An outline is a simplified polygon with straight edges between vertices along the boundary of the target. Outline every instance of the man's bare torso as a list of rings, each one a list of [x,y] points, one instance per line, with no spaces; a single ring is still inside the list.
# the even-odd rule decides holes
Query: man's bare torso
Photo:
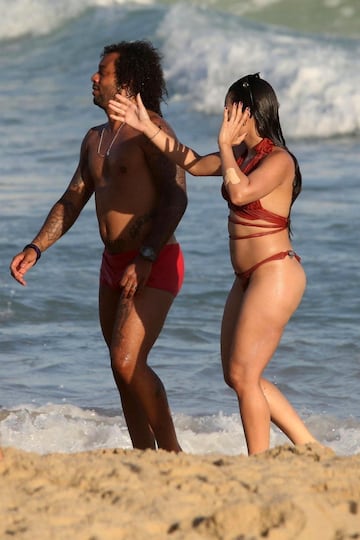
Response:
[[[105,130],[100,144],[102,126],[93,129],[88,136],[87,169],[94,187],[96,207],[100,235],[107,249],[114,253],[131,250],[140,247],[150,228],[154,212],[159,195],[153,173],[150,169],[144,150],[144,137],[125,124],[117,134]]]

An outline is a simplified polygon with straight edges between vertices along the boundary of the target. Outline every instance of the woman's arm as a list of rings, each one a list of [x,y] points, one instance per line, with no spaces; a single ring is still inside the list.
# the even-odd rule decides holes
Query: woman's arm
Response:
[[[264,159],[255,170],[247,175],[243,173],[237,163],[234,153],[234,147],[240,144],[245,138],[247,134],[247,123],[250,118],[250,114],[248,110],[242,111],[242,103],[238,104],[234,103],[230,115],[227,109],[224,110],[223,122],[219,132],[218,141],[225,188],[233,204],[238,205],[242,205],[264,197],[268,195],[287,180],[291,181],[294,175],[293,160],[286,150],[279,148],[274,148],[273,152]]]
[[[115,120],[124,122],[142,133],[170,159],[186,171],[195,176],[221,176],[221,166],[219,154],[215,153],[201,156],[193,149],[183,144],[173,136],[166,133],[155,123],[151,119],[147,111],[142,102],[140,94],[137,95],[136,102],[117,93],[116,100],[110,100],[109,104],[109,108],[113,111],[110,117]]]
[[[223,120],[218,137],[218,142],[220,154],[222,173],[225,187],[230,197],[231,201],[235,204],[234,196],[238,195],[249,187],[249,179],[240,169],[236,161],[233,150],[234,140],[241,142],[246,138],[246,131],[243,129],[248,115],[247,111],[242,112],[242,107],[234,103],[230,115],[226,106],[224,109]]]

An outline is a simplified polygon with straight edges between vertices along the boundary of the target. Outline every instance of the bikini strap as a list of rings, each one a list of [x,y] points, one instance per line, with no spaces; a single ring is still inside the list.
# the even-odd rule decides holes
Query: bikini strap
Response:
[[[263,158],[272,152],[274,144],[270,139],[264,138],[254,147],[255,153],[254,157],[248,162],[242,172],[245,174],[247,174],[253,170]],[[240,167],[246,158],[248,153],[246,150],[243,155],[238,158],[237,163]]]

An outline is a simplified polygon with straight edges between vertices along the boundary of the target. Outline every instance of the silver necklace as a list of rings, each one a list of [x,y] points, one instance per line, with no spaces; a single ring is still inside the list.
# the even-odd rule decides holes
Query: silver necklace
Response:
[[[122,123],[116,132],[107,149],[105,153],[103,155],[101,152],[101,148],[104,134],[105,130],[105,126],[102,130],[97,150],[97,154],[101,157],[104,158],[105,156],[109,157],[111,149],[120,131],[124,124]]]

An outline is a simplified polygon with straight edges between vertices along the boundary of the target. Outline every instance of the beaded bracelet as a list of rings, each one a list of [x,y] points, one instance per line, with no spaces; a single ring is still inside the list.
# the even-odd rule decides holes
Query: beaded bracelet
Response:
[[[23,250],[24,251],[29,248],[34,249],[36,253],[36,258],[35,265],[40,258],[41,256],[41,251],[39,247],[35,244],[31,243],[25,246]]]

